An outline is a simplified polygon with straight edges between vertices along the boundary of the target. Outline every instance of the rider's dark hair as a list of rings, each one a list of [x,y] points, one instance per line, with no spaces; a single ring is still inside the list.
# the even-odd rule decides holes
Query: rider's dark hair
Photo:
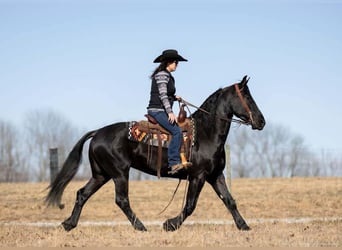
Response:
[[[166,70],[167,66],[175,60],[171,60],[173,61],[164,61],[159,64],[159,65],[154,71],[150,77],[151,78],[153,78],[157,73],[161,71]]]

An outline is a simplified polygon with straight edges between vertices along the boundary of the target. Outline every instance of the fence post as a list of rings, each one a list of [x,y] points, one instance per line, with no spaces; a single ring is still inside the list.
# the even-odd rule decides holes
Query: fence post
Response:
[[[226,180],[228,189],[231,194],[232,189],[231,191],[231,165],[230,150],[230,146],[227,144],[225,144],[226,164]]]
[[[49,149],[50,157],[50,182],[52,183],[55,179],[58,173],[59,168],[58,167],[58,148],[51,148]]]

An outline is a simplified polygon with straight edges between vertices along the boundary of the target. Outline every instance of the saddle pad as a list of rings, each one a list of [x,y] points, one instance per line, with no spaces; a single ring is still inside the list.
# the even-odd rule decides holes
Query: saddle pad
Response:
[[[158,146],[158,136],[157,134],[152,132],[152,130],[149,134],[148,132],[142,130],[139,126],[139,122],[133,121],[129,123],[128,135],[128,139],[132,141],[139,142],[155,146]],[[162,147],[168,148],[168,147],[171,137],[170,135],[164,133],[160,133],[160,134],[162,141]]]

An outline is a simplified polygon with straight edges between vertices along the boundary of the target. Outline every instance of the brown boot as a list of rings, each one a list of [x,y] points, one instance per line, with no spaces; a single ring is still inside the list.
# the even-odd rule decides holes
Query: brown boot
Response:
[[[187,169],[187,168],[192,166],[192,163],[190,162],[183,162],[185,163],[181,163],[171,166],[171,171],[167,172],[170,174],[174,174],[178,172],[180,170],[184,168]]]
[[[184,162],[180,164],[184,165],[182,166],[185,168],[191,167],[193,165],[192,162]]]

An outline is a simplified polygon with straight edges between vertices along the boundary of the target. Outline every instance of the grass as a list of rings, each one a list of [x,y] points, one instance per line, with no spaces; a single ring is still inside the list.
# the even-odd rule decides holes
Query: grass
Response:
[[[135,231],[131,225],[98,226],[81,224],[70,232],[65,232],[61,226],[43,227],[31,226],[23,224],[4,224],[8,222],[15,222],[19,223],[44,221],[61,222],[70,215],[75,199],[76,191],[83,186],[86,182],[72,182],[67,188],[62,199],[66,206],[62,211],[57,208],[46,208],[43,202],[46,191],[47,183],[32,183],[0,184],[0,247],[92,247],[120,246],[131,247],[218,247],[237,246],[241,247],[294,246],[299,247],[342,246],[342,178],[292,178],[290,179],[235,179],[232,183],[232,193],[238,205],[239,211],[250,225],[252,230],[247,232],[239,231],[234,224],[217,225],[213,224],[184,224],[177,232],[165,232],[162,228],[162,222],[168,218],[176,216],[180,211],[183,203],[185,182],[183,182],[174,200],[168,209],[162,215],[158,214],[167,204],[177,184],[176,180],[166,180],[137,182],[133,180],[130,184],[130,200],[132,208],[143,223],[150,221],[160,221],[161,225],[147,224],[148,232]],[[81,217],[80,222],[90,221],[99,222],[127,222],[126,217],[114,202],[114,191],[112,183],[108,183],[93,196],[84,207]],[[193,214],[187,219],[188,222],[205,221],[232,221],[232,217],[223,204],[209,185],[205,185],[199,199],[197,207]],[[284,223],[284,218],[318,218],[317,221],[307,221],[296,223]],[[321,221],[320,218],[337,218],[333,220]],[[259,221],[255,219],[268,219],[280,219]]]

